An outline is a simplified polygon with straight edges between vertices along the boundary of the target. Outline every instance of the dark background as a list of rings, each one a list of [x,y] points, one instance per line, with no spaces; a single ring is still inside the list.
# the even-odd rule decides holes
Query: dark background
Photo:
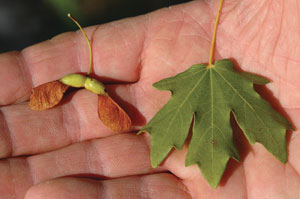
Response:
[[[21,50],[26,47],[50,38],[62,32],[77,30],[76,26],[66,15],[70,12],[78,20],[83,27],[91,25],[100,24],[123,18],[141,15],[160,8],[181,3],[187,2],[190,0],[106,0],[0,0],[0,53],[15,50]]]

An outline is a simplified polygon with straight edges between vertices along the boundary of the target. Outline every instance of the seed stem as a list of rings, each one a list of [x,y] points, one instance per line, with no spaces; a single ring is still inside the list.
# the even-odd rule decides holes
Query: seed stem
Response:
[[[223,0],[220,0],[219,5],[218,11],[215,22],[214,28],[213,35],[211,43],[210,54],[208,68],[210,68],[214,66],[213,64],[214,60],[215,43],[216,39],[216,34],[219,21],[221,10],[222,10]]]
[[[87,75],[89,76],[91,72],[92,68],[93,57],[92,53],[92,49],[90,41],[87,36],[85,32],[81,26],[75,18],[69,13],[68,12],[68,17],[78,26],[84,36],[84,37],[86,40],[88,44],[89,50],[90,61],[89,66],[88,74]]]

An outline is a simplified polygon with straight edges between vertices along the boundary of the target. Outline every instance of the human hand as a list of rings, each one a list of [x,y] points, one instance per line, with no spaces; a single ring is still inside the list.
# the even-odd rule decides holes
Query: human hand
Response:
[[[86,72],[89,60],[85,40],[79,32],[62,34],[49,41],[30,47],[19,53],[13,52],[0,55],[0,82],[3,87],[0,91],[1,118],[0,149],[0,193],[1,199],[22,198],[30,199],[65,198],[190,198],[281,198],[298,198],[300,162],[297,158],[300,154],[297,149],[300,141],[296,131],[288,134],[288,163],[284,165],[277,160],[259,144],[249,145],[240,131],[235,132],[235,142],[241,154],[241,164],[230,160],[220,185],[216,190],[211,189],[202,176],[197,166],[184,167],[184,163],[187,147],[180,151],[173,151],[160,167],[156,169],[151,168],[149,157],[149,136],[145,134],[137,136],[133,133],[118,134],[111,132],[102,124],[97,115],[97,97],[88,91],[82,90],[70,95],[59,105],[52,109],[40,112],[30,110],[27,101],[32,88],[44,83],[58,79],[69,73]],[[108,90],[132,117],[135,129],[139,128],[147,121],[166,103],[170,96],[168,92],[157,91],[152,87],[152,83],[183,71],[194,64],[208,62],[210,43],[218,1],[195,1],[145,15],[100,26],[89,27],[85,29],[93,44],[94,66],[95,75],[108,84]],[[297,106],[300,96],[296,91],[298,87],[298,54],[297,29],[300,19],[294,18],[300,10],[297,10],[297,1],[287,0],[283,2],[263,0],[248,1],[244,0],[225,0],[217,35],[216,58],[234,58],[238,67],[244,70],[265,76],[272,81],[267,87],[273,94],[296,127],[300,118]],[[93,178],[108,179],[98,181]]]

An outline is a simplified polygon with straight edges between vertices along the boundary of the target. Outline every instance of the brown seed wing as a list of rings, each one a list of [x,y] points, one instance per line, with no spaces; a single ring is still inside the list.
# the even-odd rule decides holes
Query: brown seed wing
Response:
[[[129,116],[127,114],[111,97],[102,95],[99,95],[98,100],[98,112],[100,120],[109,128],[113,131],[118,132],[125,132],[130,130],[131,126],[131,120]]]
[[[33,92],[30,98],[30,108],[34,110],[43,110],[51,108],[56,105],[60,102],[63,96],[63,95],[68,88],[69,86],[66,85],[58,81],[54,81],[52,82],[46,83],[39,86],[35,88],[33,88]]]

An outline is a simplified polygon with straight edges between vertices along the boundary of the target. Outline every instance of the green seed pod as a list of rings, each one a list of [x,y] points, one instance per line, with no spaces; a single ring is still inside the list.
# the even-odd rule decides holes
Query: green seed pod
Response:
[[[59,81],[66,85],[68,85],[74,87],[81,88],[79,87],[84,87],[85,85],[85,84],[87,77],[79,74],[71,74],[67,75],[60,79]]]
[[[105,90],[105,86],[100,82],[95,79],[88,77],[86,77],[86,80],[84,86],[86,89],[98,95],[107,95],[106,91]]]

